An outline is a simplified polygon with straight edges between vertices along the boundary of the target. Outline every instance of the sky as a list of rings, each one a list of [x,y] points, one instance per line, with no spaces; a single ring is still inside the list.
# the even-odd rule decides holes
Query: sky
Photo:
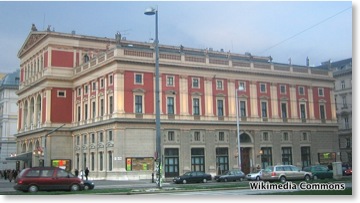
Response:
[[[159,19],[159,42],[162,44],[203,49],[208,48],[215,50],[243,54],[247,51],[256,56],[271,56],[274,62],[288,64],[290,58],[293,65],[306,65],[306,58],[309,58],[310,66],[317,66],[326,61],[338,61],[352,57],[353,45],[353,10],[351,1],[195,1],[76,1],[0,1],[0,72],[9,73],[19,68],[20,64],[17,54],[30,32],[31,27],[34,23],[39,31],[46,30],[50,24],[50,29],[57,32],[70,33],[75,30],[76,34],[100,37],[115,38],[115,34],[119,32],[128,40],[134,41],[149,42],[151,38],[155,38],[155,17],[144,15],[144,10],[149,7],[157,7]]]

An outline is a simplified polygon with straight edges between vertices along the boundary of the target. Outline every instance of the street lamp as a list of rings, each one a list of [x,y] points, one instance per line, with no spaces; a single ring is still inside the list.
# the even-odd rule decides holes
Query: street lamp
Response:
[[[238,148],[238,166],[240,170],[242,170],[241,167],[241,153],[240,149],[241,151],[240,144],[240,133],[239,116],[239,108],[238,95],[238,91],[240,91],[244,90],[244,87],[243,86],[239,86],[238,89],[235,89],[236,103],[236,114],[237,130],[237,140],[238,144],[237,142]]]
[[[155,77],[156,85],[155,89],[156,95],[155,101],[156,105],[156,150],[155,155],[157,163],[156,168],[157,173],[158,173],[156,182],[158,187],[160,188],[162,187],[161,180],[161,168],[162,170],[161,163],[161,158],[162,160],[161,151],[161,144],[160,123],[160,110],[159,85],[159,50],[158,29],[158,9],[157,9],[150,7],[151,8],[147,8],[144,12],[145,15],[155,15],[155,50],[156,54],[155,59]]]

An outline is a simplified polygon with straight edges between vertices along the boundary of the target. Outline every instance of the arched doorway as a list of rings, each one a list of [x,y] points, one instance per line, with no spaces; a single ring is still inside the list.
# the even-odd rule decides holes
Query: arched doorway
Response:
[[[243,143],[244,144],[248,144],[252,143],[251,137],[247,134],[246,133],[242,133],[240,136],[240,141],[241,159],[241,168],[244,173],[247,174],[251,172],[250,159],[250,155],[251,147],[241,147]]]

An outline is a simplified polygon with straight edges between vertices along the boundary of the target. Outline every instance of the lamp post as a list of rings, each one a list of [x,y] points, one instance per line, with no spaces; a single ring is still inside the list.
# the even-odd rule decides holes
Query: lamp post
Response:
[[[238,166],[240,170],[242,170],[241,165],[241,153],[240,149],[241,151],[240,144],[241,144],[240,141],[240,132],[239,115],[239,108],[238,95],[238,91],[242,91],[243,89],[242,85],[241,87],[240,85],[239,88],[235,90],[236,102],[236,115],[237,131],[237,137],[238,153]]]
[[[144,14],[147,15],[155,15],[155,55],[156,53],[155,60],[155,81],[156,85],[155,90],[156,96],[155,100],[156,106],[156,149],[155,156],[157,164],[156,163],[157,179],[156,183],[159,189],[162,187],[161,178],[161,158],[162,160],[161,151],[161,144],[160,123],[160,105],[159,90],[160,92],[159,83],[159,50],[158,29],[158,9],[157,9],[150,7],[145,10]]]

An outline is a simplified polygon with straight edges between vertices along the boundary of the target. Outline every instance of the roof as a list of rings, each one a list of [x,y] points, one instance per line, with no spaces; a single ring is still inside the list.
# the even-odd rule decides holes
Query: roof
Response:
[[[15,87],[19,86],[19,84],[20,70],[18,69],[12,73],[7,74],[0,82],[0,87],[5,86],[17,86]]]

